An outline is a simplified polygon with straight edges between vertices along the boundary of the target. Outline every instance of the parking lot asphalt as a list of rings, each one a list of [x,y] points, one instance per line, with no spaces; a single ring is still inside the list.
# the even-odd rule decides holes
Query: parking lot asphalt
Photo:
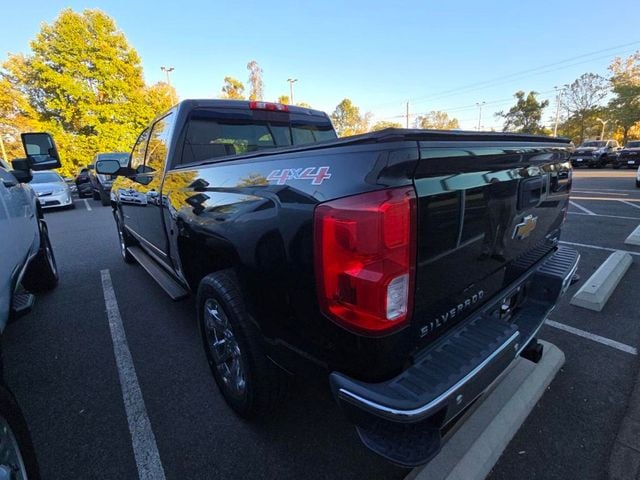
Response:
[[[344,420],[324,383],[299,378],[287,403],[278,412],[254,424],[240,420],[226,407],[210,375],[196,328],[193,301],[172,302],[139,266],[124,264],[118,252],[117,237],[109,209],[91,200],[77,202],[76,210],[50,212],[46,214],[61,276],[59,288],[38,298],[33,313],[8,326],[4,336],[5,375],[23,409],[33,435],[44,479],[94,478],[137,478],[138,474],[109,326],[100,271],[109,271],[131,355],[166,479],[256,478],[402,478],[408,473],[372,454],[362,446],[353,427]],[[563,349],[567,362],[492,471],[490,478],[595,479],[605,478],[611,449],[639,368],[637,355],[546,325],[539,336]],[[640,255],[633,255],[633,264],[601,313],[569,305],[570,298],[611,253],[608,249],[622,249],[640,254],[640,248],[622,242],[640,222],[640,189],[635,190],[634,170],[581,170],[575,172],[573,200],[562,241],[589,246],[573,246],[581,252],[580,278],[550,317],[553,321],[635,347],[640,346],[640,316],[635,286],[640,280]]]

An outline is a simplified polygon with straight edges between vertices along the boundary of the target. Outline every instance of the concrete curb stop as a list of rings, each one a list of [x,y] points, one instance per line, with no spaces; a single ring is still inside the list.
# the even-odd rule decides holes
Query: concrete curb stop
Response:
[[[622,251],[615,251],[607,259],[581,287],[571,300],[570,304],[600,312],[632,263],[632,258],[630,254]]]
[[[544,354],[540,362],[536,364],[519,357],[513,367],[446,443],[439,454],[426,466],[415,469],[408,475],[406,479],[419,480],[482,480],[488,475],[500,456],[547,388],[565,361],[564,353],[554,345],[547,342],[541,341],[544,346]]]
[[[635,245],[640,245],[640,224],[626,239],[624,243],[626,244]]]

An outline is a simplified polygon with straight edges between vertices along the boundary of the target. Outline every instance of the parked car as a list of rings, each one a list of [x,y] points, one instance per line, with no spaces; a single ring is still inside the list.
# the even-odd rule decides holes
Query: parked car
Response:
[[[620,148],[616,140],[589,140],[582,143],[572,154],[570,158],[571,162],[574,167],[587,166],[591,168],[602,168],[611,162],[615,169],[617,167],[616,158],[617,152]]]
[[[262,415],[282,402],[291,373],[327,379],[335,398],[367,447],[395,463],[410,466],[426,463],[440,450],[444,434],[519,355],[538,362],[543,350],[535,335],[572,280],[580,255],[574,250],[559,246],[560,232],[568,207],[571,184],[570,145],[567,139],[517,134],[391,129],[337,140],[326,113],[270,103],[221,100],[185,100],[155,120],[139,135],[126,168],[114,160],[97,160],[96,169],[101,174],[118,175],[112,186],[113,211],[123,261],[140,263],[174,300],[195,293],[198,323],[211,372],[226,402],[238,415],[249,418]],[[134,191],[149,200],[144,205],[128,201]]]
[[[64,208],[71,209],[75,208],[71,191],[68,185],[63,178],[57,173],[53,171],[39,171],[33,173],[33,177],[30,183],[37,196],[41,206],[45,209],[54,208]]]
[[[86,196],[92,196],[93,192],[93,188],[89,176],[89,169],[86,167],[82,167],[75,179],[75,183],[78,195],[80,198],[84,198]]]
[[[58,284],[58,271],[43,214],[43,208],[30,184],[32,176],[40,174],[31,170],[43,170],[61,167],[53,137],[45,133],[25,133],[22,137],[26,158],[13,160],[11,167],[0,159],[0,231],[2,235],[2,253],[0,257],[0,334],[10,319],[15,319],[29,312],[35,300],[34,294],[52,289]],[[24,417],[10,390],[0,380],[0,475],[4,474],[6,478],[19,478],[40,479],[39,470],[33,446]]]
[[[636,168],[640,167],[640,140],[636,140],[632,141],[628,141],[624,147],[617,152],[616,163],[618,168],[622,166],[626,166],[628,168]]]
[[[128,165],[129,154],[125,152],[109,152],[105,153],[98,153],[94,158],[92,164],[88,166],[88,174],[92,187],[93,200],[100,200],[103,206],[110,205],[110,194],[112,182],[114,177],[110,175],[99,174],[95,170],[94,165],[99,160],[116,160],[123,166]]]

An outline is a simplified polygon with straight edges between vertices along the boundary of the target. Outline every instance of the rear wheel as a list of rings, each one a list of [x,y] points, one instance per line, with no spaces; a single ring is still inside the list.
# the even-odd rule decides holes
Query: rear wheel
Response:
[[[98,191],[92,190],[92,196],[93,200],[100,200],[100,195]]]
[[[47,224],[41,220],[39,221],[40,237],[40,247],[38,252],[31,262],[22,280],[22,284],[25,289],[34,293],[43,292],[53,289],[57,285],[59,277],[55,258],[49,238]]]
[[[135,245],[135,241],[127,231],[124,226],[120,213],[114,212],[117,230],[121,255],[124,261],[129,264],[135,263],[135,258],[129,253],[128,248]]]
[[[40,479],[39,469],[33,445],[25,419],[13,395],[6,386],[0,384],[0,479],[23,479],[36,480]]]
[[[636,180],[636,187],[639,188],[640,188],[640,180]]]
[[[206,356],[215,380],[228,405],[241,417],[252,418],[270,411],[280,404],[286,395],[288,388],[288,376],[265,355],[260,340],[260,333],[248,313],[234,274],[233,270],[225,270],[206,275],[199,284],[197,296],[198,320]]]

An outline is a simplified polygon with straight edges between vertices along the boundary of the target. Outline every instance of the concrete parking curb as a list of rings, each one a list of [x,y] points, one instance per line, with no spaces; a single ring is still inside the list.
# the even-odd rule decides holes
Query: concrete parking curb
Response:
[[[626,239],[624,243],[626,244],[635,245],[640,245],[640,224]]]
[[[480,480],[487,476],[509,443],[547,388],[565,361],[564,353],[554,345],[540,341],[544,346],[544,356],[537,365],[520,357],[513,367],[494,389],[487,396],[482,403],[445,444],[441,452],[428,465],[414,470],[407,476],[407,480]]]
[[[640,374],[639,372],[634,389],[630,398],[627,412],[621,424],[619,432],[613,446],[609,464],[609,473],[608,475],[610,480],[640,480]]]
[[[632,263],[632,258],[630,254],[620,251],[615,251],[607,259],[581,287],[569,302],[573,305],[600,312]]]

